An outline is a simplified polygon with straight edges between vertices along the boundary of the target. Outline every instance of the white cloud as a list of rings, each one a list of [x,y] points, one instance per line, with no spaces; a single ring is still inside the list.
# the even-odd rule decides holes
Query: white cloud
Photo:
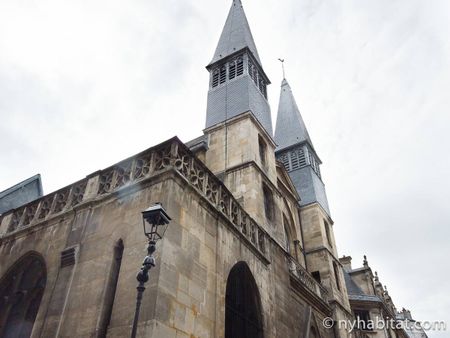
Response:
[[[445,1],[393,0],[364,1],[274,0],[245,0],[244,4],[265,69],[273,83],[269,92],[274,122],[281,78],[278,56],[286,59],[287,74],[314,143],[324,163],[323,170],[341,254],[352,254],[356,263],[365,252],[399,306],[411,307],[414,316],[422,320],[444,319],[449,303],[445,283],[450,276],[447,260],[450,212],[448,207],[450,160],[447,154],[450,121],[448,91],[450,83],[449,3]],[[186,141],[199,135],[204,126],[208,75],[204,67],[210,61],[231,1],[77,1],[21,1],[5,0],[0,3],[0,142],[3,151],[0,179],[3,189],[39,171],[43,176],[45,191],[49,192],[175,135]]]

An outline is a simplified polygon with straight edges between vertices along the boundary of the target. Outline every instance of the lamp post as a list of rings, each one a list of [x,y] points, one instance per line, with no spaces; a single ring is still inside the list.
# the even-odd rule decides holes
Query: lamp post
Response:
[[[138,282],[137,291],[136,306],[132,329],[131,338],[135,338],[136,337],[140,308],[144,290],[145,292],[145,284],[149,279],[149,270],[153,267],[155,267],[155,258],[152,256],[156,249],[156,242],[160,239],[162,239],[171,219],[166,212],[160,203],[156,203],[142,212],[144,234],[148,239],[147,255],[144,259],[142,266],[136,277]]]

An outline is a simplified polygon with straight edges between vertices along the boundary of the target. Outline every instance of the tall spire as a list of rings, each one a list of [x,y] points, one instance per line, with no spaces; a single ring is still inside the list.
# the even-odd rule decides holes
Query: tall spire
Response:
[[[211,127],[244,113],[251,112],[269,135],[273,137],[271,116],[269,104],[267,98],[267,85],[271,83],[263,69],[242,4],[240,0],[233,0],[229,13],[213,58],[207,68],[210,73],[210,78],[207,107],[206,128]]]
[[[311,147],[313,146],[306,127],[299,110],[291,88],[287,80],[283,79],[281,87],[280,97],[278,111],[275,133],[275,141],[278,146],[277,150],[281,150],[283,149],[305,141],[310,143]]]
[[[321,177],[320,168],[321,161],[315,151],[305,124],[299,110],[290,86],[287,80],[283,78],[281,89],[277,120],[275,134],[275,141],[277,145],[276,154],[277,159],[283,163],[291,178],[300,196],[300,205],[305,206],[317,202],[330,217],[330,213],[324,184]]]
[[[228,16],[213,57],[210,65],[246,47],[248,47],[251,52],[261,66],[261,63],[253,37],[241,2],[240,0],[233,0]]]

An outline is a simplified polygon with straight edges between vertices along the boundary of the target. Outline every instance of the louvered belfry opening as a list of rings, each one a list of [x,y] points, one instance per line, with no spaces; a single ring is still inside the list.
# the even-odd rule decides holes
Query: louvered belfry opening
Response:
[[[0,281],[0,337],[7,338],[26,338],[31,336],[33,327],[39,308],[46,283],[46,271],[45,264],[42,258],[36,254],[29,254],[17,262],[6,274]]]
[[[256,62],[252,61],[249,54],[243,53],[219,64],[211,68],[211,88],[215,88],[245,74],[249,75],[263,96],[267,99],[267,88],[268,80],[263,75],[261,70],[256,66]],[[245,68],[245,60],[247,60],[248,65]],[[244,70],[247,69],[247,72]]]
[[[238,262],[231,270],[227,280],[226,295],[225,337],[226,338],[263,338],[263,330],[260,298],[256,283],[250,270],[245,262]]]
[[[206,68],[210,73],[205,129],[207,129],[246,113],[252,113],[269,135],[273,135],[271,114],[268,99],[267,87],[271,82],[265,73],[241,1],[235,0],[232,4],[212,59]]]

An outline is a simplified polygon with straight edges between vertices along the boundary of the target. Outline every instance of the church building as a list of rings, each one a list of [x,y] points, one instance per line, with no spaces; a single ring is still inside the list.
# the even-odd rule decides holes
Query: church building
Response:
[[[408,337],[406,330],[363,327],[350,330],[337,323],[373,319],[387,320],[398,315],[392,300],[364,260],[364,268],[352,269],[349,256],[339,259],[332,217],[320,168],[322,163],[304,123],[288,80],[283,78],[275,128],[272,123],[267,87],[271,83],[262,63],[240,0],[233,1],[215,52],[206,68],[210,75],[208,87],[205,128],[201,136],[185,144],[174,137],[52,193],[5,211],[0,216],[0,337],[130,337],[136,306],[136,275],[146,254],[147,239],[144,235],[142,212],[159,201],[171,219],[163,238],[156,243],[155,266],[150,269],[137,323],[137,337],[168,338],[281,338]]]

